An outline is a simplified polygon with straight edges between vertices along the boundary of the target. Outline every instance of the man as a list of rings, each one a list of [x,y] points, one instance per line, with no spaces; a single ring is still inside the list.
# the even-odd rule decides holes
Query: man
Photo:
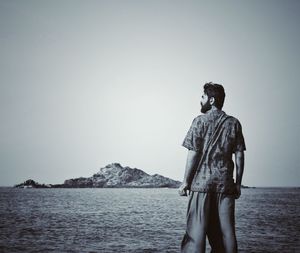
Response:
[[[240,198],[242,177],[244,168],[244,150],[246,150],[240,122],[235,118],[231,116],[227,116],[222,110],[225,97],[225,92],[223,86],[211,82],[204,85],[204,93],[200,100],[202,114],[195,118],[183,142],[183,146],[188,149],[188,153],[183,183],[179,189],[179,195],[186,195],[189,189],[190,196],[187,213],[187,224],[185,236],[182,241],[181,250],[182,253],[204,253],[205,249],[206,235],[207,235],[212,249],[212,253],[237,253],[237,244],[235,232],[234,215],[235,199]],[[236,178],[236,183],[233,178],[234,164],[232,160],[232,154],[235,154]]]

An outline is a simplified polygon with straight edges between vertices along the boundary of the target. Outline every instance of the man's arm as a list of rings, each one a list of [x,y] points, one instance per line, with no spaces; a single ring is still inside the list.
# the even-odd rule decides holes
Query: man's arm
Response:
[[[235,152],[235,156],[236,174],[236,188],[237,192],[236,195],[236,199],[238,199],[240,197],[241,193],[241,187],[242,179],[244,168],[244,152],[242,151],[237,151]]]
[[[199,160],[199,153],[195,151],[189,149],[187,157],[185,170],[183,182],[178,191],[181,196],[185,196],[187,195],[186,191],[190,189],[190,185],[189,185],[192,179],[193,173],[194,175],[194,170]]]

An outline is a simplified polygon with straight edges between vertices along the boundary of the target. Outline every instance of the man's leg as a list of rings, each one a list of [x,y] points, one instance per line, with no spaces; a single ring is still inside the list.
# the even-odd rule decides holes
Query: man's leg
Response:
[[[234,219],[235,200],[234,196],[231,195],[219,194],[219,215],[220,225],[223,236],[223,240],[225,251],[223,252],[228,253],[236,253],[237,251],[237,243],[235,231],[235,217]]]
[[[216,194],[211,194],[212,198],[211,199],[210,212],[210,216],[208,228],[207,233],[208,238],[211,248],[211,253],[224,253],[225,251],[223,243],[223,238],[221,229],[220,224],[218,208],[218,193],[214,193]]]
[[[190,196],[187,213],[187,226],[185,235],[182,241],[181,248],[181,253],[205,253],[206,234],[207,226],[209,221],[210,201],[210,197],[208,193],[192,192]]]

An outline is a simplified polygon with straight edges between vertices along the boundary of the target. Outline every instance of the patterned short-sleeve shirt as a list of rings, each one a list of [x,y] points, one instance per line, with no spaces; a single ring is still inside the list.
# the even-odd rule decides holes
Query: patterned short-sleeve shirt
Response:
[[[244,151],[246,148],[242,131],[242,127],[240,123],[236,118],[229,116],[224,122],[220,128],[220,135],[212,145],[210,145],[208,153],[202,163],[195,173],[191,186],[191,191],[212,192],[221,192],[231,194],[233,194],[235,190],[233,176],[234,164],[231,155],[237,151]],[[197,151],[201,157],[204,148],[207,144],[216,127],[218,119],[220,118],[221,114],[225,114],[225,112],[218,110],[209,110],[206,114],[200,115],[194,119],[190,128],[182,144],[186,149]]]

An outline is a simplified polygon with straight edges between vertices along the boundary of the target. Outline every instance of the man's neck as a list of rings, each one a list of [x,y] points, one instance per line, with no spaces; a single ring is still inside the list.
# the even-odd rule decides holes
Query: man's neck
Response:
[[[212,105],[211,109],[206,112],[207,113],[212,113],[218,111],[220,111],[216,106]]]

